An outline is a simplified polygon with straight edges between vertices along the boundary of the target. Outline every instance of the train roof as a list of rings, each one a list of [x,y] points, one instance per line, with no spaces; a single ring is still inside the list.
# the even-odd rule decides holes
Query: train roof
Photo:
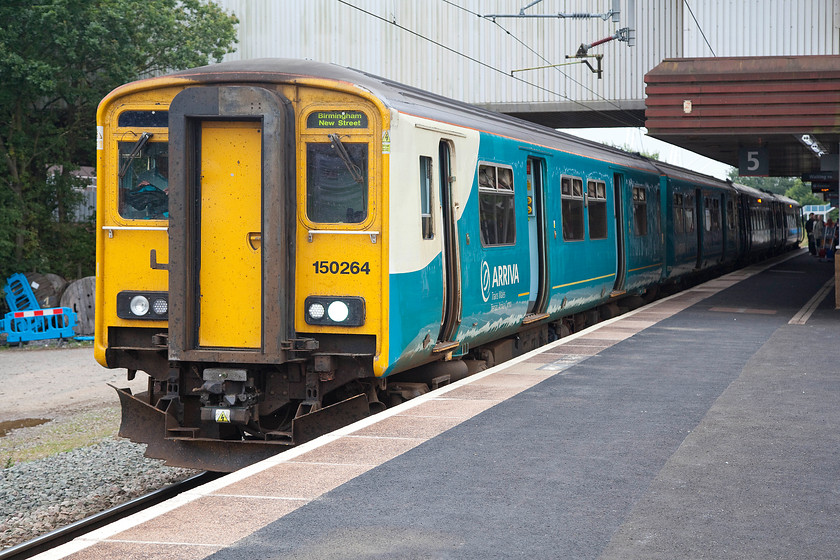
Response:
[[[355,85],[369,91],[389,107],[401,112],[447,123],[515,138],[520,140],[610,162],[619,165],[728,189],[726,182],[716,178],[592,141],[573,136],[535,123],[484,109],[365,72],[337,65],[297,59],[265,58],[225,62],[177,72],[169,75],[201,82],[292,82],[309,78],[335,80]]]
[[[771,193],[767,191],[760,190],[753,187],[737,183],[732,183],[733,188],[741,194],[748,195],[755,199],[770,199],[785,204],[793,205],[798,207],[799,203],[792,199],[783,195]]]

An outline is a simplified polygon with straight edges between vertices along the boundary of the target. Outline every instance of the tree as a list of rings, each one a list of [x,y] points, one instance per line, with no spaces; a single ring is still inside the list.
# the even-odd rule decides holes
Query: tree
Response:
[[[217,62],[234,48],[237,19],[214,3],[195,0],[57,0],[5,1],[0,8],[0,157],[0,281],[16,270],[38,270],[63,274],[74,273],[78,265],[66,259],[83,258],[86,273],[93,271],[93,227],[73,223],[72,208],[78,182],[70,173],[80,165],[95,163],[95,111],[100,100],[115,87],[140,77],[207,64],[211,58]],[[86,245],[86,250],[68,252],[67,242]],[[48,180],[48,169],[57,165],[60,173]]]

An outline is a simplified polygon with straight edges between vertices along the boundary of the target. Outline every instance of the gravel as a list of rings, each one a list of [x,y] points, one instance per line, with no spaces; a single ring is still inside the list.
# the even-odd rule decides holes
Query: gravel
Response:
[[[170,484],[192,476],[198,471],[164,466],[162,461],[145,458],[143,454],[145,446],[122,439],[110,438],[96,444],[71,450],[37,460],[19,463],[0,469],[0,547],[10,547]]]
[[[12,348],[0,347],[0,443],[0,548],[10,547],[193,475],[196,471],[163,466],[162,461],[143,458],[144,447],[117,436],[120,420],[119,400],[109,384],[130,388],[135,392],[144,390],[147,383],[145,374],[138,374],[133,382],[126,380],[126,370],[107,369],[95,362],[92,344],[65,344],[54,340]]]

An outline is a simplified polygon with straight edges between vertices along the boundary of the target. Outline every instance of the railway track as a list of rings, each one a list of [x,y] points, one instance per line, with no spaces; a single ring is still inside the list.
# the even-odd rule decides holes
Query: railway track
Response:
[[[101,527],[153,506],[173,497],[216,479],[225,473],[202,472],[180,482],[175,483],[78,521],[33,539],[8,548],[0,552],[0,560],[23,560],[54,548]]]

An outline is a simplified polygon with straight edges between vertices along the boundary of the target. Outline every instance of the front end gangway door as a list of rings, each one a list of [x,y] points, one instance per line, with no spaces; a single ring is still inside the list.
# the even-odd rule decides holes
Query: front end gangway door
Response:
[[[293,338],[294,213],[294,177],[293,120],[290,102],[277,92],[254,86],[189,87],[176,96],[170,108],[170,289],[169,360],[174,361],[230,361],[248,363],[283,362],[284,342]]]

